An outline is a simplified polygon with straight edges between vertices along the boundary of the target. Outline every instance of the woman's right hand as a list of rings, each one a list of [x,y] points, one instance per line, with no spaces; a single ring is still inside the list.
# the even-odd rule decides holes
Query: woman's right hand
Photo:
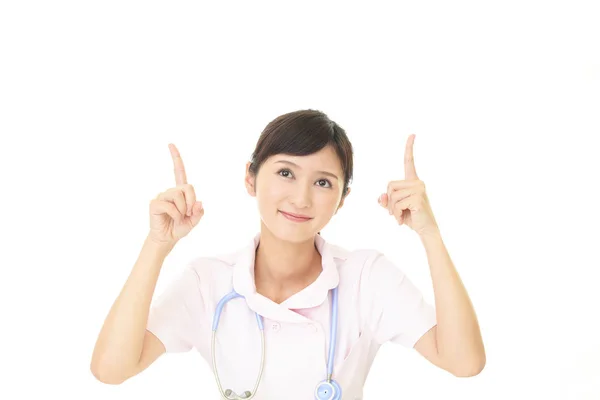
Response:
[[[185,169],[179,152],[174,144],[169,144],[169,147],[173,161],[176,181],[176,186],[161,193],[154,199],[150,203],[150,229],[149,238],[154,241],[161,244],[174,244],[180,239],[186,236],[198,223],[204,214],[204,210],[201,202],[196,200],[196,196],[193,186],[187,183]]]

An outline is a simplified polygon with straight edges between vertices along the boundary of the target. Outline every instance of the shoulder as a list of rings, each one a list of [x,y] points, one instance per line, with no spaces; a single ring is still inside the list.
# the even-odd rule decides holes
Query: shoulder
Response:
[[[331,251],[336,263],[340,279],[340,283],[347,287],[353,292],[359,292],[364,296],[371,297],[377,290],[384,290],[389,287],[397,286],[405,279],[405,272],[381,250],[374,248],[367,248],[349,249],[336,245],[329,245]]]
[[[232,277],[234,268],[238,254],[234,250],[234,252],[220,254],[209,256],[196,256],[187,262],[186,269],[189,273],[194,275],[202,284],[213,285],[219,281],[230,281]]]
[[[365,277],[382,278],[403,275],[402,270],[382,251],[378,249],[372,248],[347,249],[338,245],[329,244],[332,254],[336,260],[340,274],[359,274]]]

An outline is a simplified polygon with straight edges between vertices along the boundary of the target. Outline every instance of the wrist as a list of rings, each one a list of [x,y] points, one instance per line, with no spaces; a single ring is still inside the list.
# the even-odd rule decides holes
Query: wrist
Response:
[[[441,233],[439,229],[435,228],[435,229],[428,230],[423,232],[419,234],[419,236],[422,242],[425,242],[438,241],[442,239]]]
[[[161,241],[154,238],[150,235],[148,235],[145,240],[144,245],[148,250],[157,255],[165,256],[169,254],[176,245],[177,241]]]

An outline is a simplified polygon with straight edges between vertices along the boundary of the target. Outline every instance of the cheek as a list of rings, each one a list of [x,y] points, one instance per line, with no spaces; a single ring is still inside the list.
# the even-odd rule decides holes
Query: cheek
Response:
[[[337,196],[336,196],[331,193],[322,193],[314,196],[314,206],[320,210],[324,213],[328,213],[333,214],[337,207],[339,201]]]
[[[259,193],[262,200],[266,202],[271,202],[280,200],[285,197],[285,192],[284,188],[280,185],[274,183],[270,184],[267,182],[265,185],[259,188]]]
[[[272,205],[281,201],[286,196],[285,191],[285,186],[271,179],[264,179],[258,182],[256,189],[256,197],[260,207],[262,208],[263,206]]]

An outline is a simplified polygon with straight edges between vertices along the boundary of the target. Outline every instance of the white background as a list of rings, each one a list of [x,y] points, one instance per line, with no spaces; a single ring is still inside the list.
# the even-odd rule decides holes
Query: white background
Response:
[[[392,344],[382,347],[365,385],[365,398],[558,399],[596,399],[600,398],[599,255],[598,136],[600,132],[600,16],[592,1],[417,2],[356,4],[315,2],[221,2],[216,6],[197,2],[111,1],[4,1],[0,7],[0,154],[2,222],[0,398],[22,399],[55,394],[64,399],[184,399],[217,398],[211,370],[196,351],[162,357],[146,371],[117,387],[96,381],[88,368],[93,348],[104,319],[133,266],[148,228],[148,203],[155,195],[175,185],[168,143],[174,142],[181,151],[189,177],[206,209],[204,220],[167,258],[156,290],[161,292],[190,258],[233,250],[246,243],[259,228],[257,207],[243,187],[244,167],[264,126],[278,115],[305,107],[322,110],[346,130],[355,148],[355,177],[347,204],[322,233],[327,240],[347,248],[374,247],[388,254],[434,302],[426,255],[417,236],[405,226],[400,227],[376,202],[389,180],[404,179],[403,154],[406,138],[415,132],[415,161],[420,179],[424,181],[446,245],[475,306],[487,350],[487,367],[474,378],[457,378],[433,366],[415,352]]]

